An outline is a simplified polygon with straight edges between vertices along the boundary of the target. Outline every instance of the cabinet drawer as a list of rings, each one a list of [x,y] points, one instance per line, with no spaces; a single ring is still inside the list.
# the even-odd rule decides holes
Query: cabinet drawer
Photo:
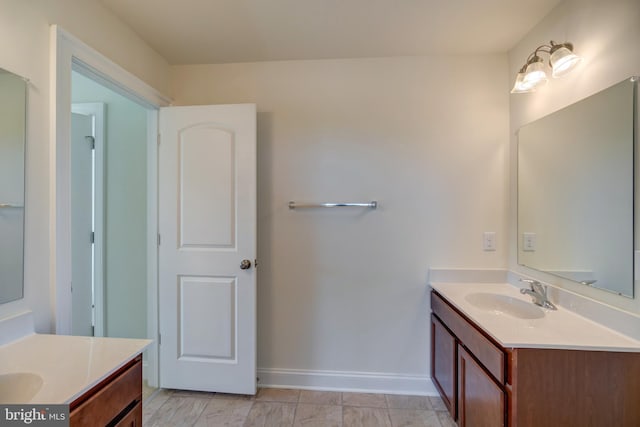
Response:
[[[98,390],[90,397],[70,413],[70,426],[101,426],[106,425],[123,411],[127,407],[133,402],[141,399],[142,379],[142,362],[139,360],[129,368],[119,374],[111,381]]]
[[[484,366],[495,378],[499,383],[504,384],[505,380],[505,356],[504,352],[487,338],[455,310],[436,293],[432,291],[431,296],[431,307],[433,312],[452,332],[458,339]]]

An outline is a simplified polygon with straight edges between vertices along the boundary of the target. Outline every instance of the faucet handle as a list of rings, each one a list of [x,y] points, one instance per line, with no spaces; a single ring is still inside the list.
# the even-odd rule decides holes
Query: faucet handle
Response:
[[[535,304],[539,305],[546,309],[556,310],[556,307],[548,300],[547,295],[547,286],[543,284],[536,280],[530,279],[518,279],[522,282],[530,284],[530,289],[521,288],[519,293],[530,295],[533,299]]]
[[[521,277],[520,281],[529,284],[531,290],[535,291],[546,297],[547,291],[547,290],[546,286],[540,283],[539,281],[531,279],[522,279]]]
[[[537,281],[537,280],[520,278],[519,281],[525,283],[529,284],[532,289],[535,285],[539,285],[541,283]]]

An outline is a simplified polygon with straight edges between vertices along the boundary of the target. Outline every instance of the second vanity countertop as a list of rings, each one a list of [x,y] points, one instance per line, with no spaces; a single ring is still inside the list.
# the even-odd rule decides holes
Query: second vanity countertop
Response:
[[[640,342],[617,332],[559,306],[555,311],[534,306],[529,296],[520,294],[518,287],[505,283],[437,283],[430,283],[430,286],[467,317],[474,322],[505,348],[541,348],[631,352],[640,352]],[[478,293],[486,293],[497,294],[522,301],[540,309],[545,314],[538,318],[525,319],[511,316],[499,310],[487,310],[470,303],[467,296]]]
[[[70,403],[121,367],[144,350],[152,340],[69,336],[38,334],[32,334],[7,344],[0,346],[0,375],[25,372],[39,375],[43,380],[42,387],[29,403],[38,404]]]

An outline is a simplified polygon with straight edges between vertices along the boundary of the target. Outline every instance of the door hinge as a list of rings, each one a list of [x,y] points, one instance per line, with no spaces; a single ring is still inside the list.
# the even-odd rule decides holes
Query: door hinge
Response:
[[[91,336],[94,336],[95,338],[95,326],[92,325],[91,328]]]
[[[158,233],[157,238],[157,245],[160,246],[161,242],[161,237],[160,233]]]
[[[158,334],[158,345],[161,345],[161,334]]]
[[[87,136],[85,136],[90,145],[92,150],[95,150],[95,138],[93,136],[89,135]]]
[[[157,145],[160,146],[161,142],[161,135],[159,132],[157,135]]]
[[[90,243],[94,244],[95,242],[95,232],[92,231],[90,237]]]

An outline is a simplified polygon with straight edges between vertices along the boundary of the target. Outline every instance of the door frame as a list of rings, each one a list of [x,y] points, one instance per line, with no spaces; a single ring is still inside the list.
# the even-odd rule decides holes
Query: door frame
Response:
[[[71,334],[71,274],[70,177],[71,73],[72,69],[127,97],[148,109],[148,124],[149,128],[147,145],[148,165],[147,181],[148,213],[148,261],[148,293],[153,297],[148,299],[149,337],[158,337],[157,298],[157,158],[157,112],[159,108],[170,105],[172,100],[57,25],[51,25],[50,30],[50,83],[51,93],[50,116],[50,172],[49,181],[50,201],[49,224],[50,236],[50,293],[52,297],[53,316],[53,329],[56,334]],[[151,386],[157,383],[157,339],[148,353],[149,365],[156,367],[147,375]]]
[[[104,147],[105,125],[105,105],[101,101],[91,103],[72,103],[71,108],[72,113],[76,113],[93,117],[94,156],[95,162],[93,172],[94,183],[93,188],[93,196],[94,210],[92,214],[94,223],[93,262],[93,308],[94,336],[104,336],[104,326],[105,322],[104,311],[104,207]]]

